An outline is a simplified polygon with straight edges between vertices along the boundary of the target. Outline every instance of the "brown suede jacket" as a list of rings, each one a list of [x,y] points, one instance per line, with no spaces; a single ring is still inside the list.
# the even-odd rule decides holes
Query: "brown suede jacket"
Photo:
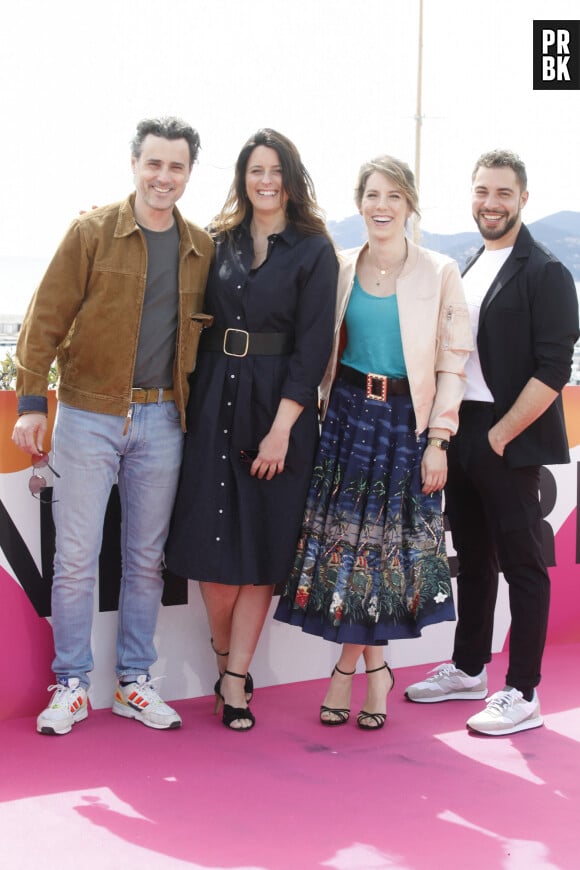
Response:
[[[60,245],[31,301],[22,326],[16,351],[18,412],[46,412],[47,375],[56,357],[59,373],[58,399],[82,410],[124,416],[129,411],[147,271],[147,251],[145,239],[135,220],[132,194],[126,200],[93,210],[74,220]],[[213,241],[204,230],[186,220],[174,209],[179,235],[179,311],[173,383],[176,404],[185,430],[185,408],[189,392],[188,375],[195,367],[198,343],[203,327],[211,324],[212,318],[202,313],[207,274],[213,257]]]

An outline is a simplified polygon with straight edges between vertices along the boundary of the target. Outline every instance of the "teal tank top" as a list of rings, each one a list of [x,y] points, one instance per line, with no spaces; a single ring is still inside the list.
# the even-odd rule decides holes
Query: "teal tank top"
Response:
[[[377,297],[365,292],[356,275],[354,282],[345,317],[347,336],[347,343],[341,359],[341,363],[364,373],[370,372],[396,378],[406,377],[407,373],[403,354],[396,294],[385,297]]]

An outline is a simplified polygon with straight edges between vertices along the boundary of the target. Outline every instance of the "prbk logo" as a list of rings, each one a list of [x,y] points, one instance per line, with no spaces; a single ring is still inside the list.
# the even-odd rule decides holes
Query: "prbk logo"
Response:
[[[573,90],[580,89],[580,21],[533,21],[533,89]]]

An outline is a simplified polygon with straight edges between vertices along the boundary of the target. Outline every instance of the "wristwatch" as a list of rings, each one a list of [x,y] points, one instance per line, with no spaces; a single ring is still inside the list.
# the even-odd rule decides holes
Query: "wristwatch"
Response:
[[[427,439],[427,446],[433,446],[445,451],[447,451],[450,444],[449,440],[444,439],[436,437],[431,437]]]

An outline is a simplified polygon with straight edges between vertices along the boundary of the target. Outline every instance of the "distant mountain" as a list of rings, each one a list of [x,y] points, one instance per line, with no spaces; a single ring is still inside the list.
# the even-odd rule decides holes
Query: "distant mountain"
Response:
[[[544,245],[559,259],[564,263],[571,272],[576,282],[580,282],[580,212],[563,211],[531,223],[527,225],[533,236]],[[481,237],[478,232],[468,232],[451,235],[437,234],[421,231],[421,243],[424,247],[447,254],[457,260],[462,269],[468,258],[478,250],[482,243]],[[328,229],[339,248],[348,248],[362,244],[366,238],[364,223],[360,215],[353,215],[339,222],[328,221]]]
[[[0,256],[0,333],[7,331],[6,322],[12,330],[12,320],[16,318],[21,320],[33,292],[49,262],[49,258],[10,256]],[[576,282],[580,283],[580,212],[562,211],[528,225],[533,235],[558,257],[571,271]],[[421,242],[425,247],[442,252],[456,259],[462,268],[469,256],[476,252],[482,243],[478,232],[467,232],[450,235],[437,234],[422,231]],[[356,214],[339,221],[328,221],[329,230],[339,248],[348,248],[362,244],[366,237],[364,223],[360,215]]]

